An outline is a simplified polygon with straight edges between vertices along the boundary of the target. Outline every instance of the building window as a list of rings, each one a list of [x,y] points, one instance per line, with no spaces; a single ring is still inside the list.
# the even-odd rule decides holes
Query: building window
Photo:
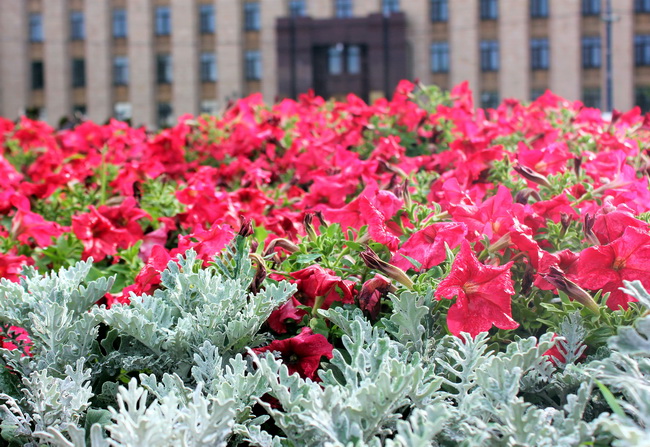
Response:
[[[353,16],[353,7],[352,0],[335,0],[335,16],[338,18],[349,18]]]
[[[599,68],[601,65],[601,43],[600,36],[587,36],[582,38],[582,62],[583,68]]]
[[[158,54],[156,66],[157,70],[157,84],[168,84],[172,82],[172,58],[170,54]]]
[[[202,100],[200,106],[200,114],[216,115],[218,111],[218,104],[216,100]]]
[[[530,7],[531,18],[547,18],[549,15],[549,4],[548,0],[531,0]]]
[[[72,87],[74,88],[85,87],[85,60],[80,58],[76,58],[72,60]]]
[[[532,88],[530,96],[532,102],[536,100],[544,94],[546,90],[542,88],[543,89],[538,89],[540,88],[536,89],[533,89]]]
[[[128,62],[128,58],[124,56],[116,56],[113,60],[113,77],[114,85],[127,85],[129,81]]]
[[[159,36],[171,35],[171,12],[169,7],[165,6],[161,6],[155,8],[155,34]]]
[[[635,0],[635,12],[640,13],[646,13],[650,12],[650,0]]]
[[[481,106],[485,109],[491,108],[494,109],[498,107],[500,101],[498,92],[494,91],[485,91],[481,93]]]
[[[437,73],[447,73],[449,70],[449,46],[448,42],[433,42],[430,47],[431,59],[431,68],[432,72]]]
[[[29,38],[30,42],[43,42],[44,39],[42,15],[37,13],[29,14]]]
[[[114,118],[120,121],[129,121],[132,117],[132,107],[130,103],[126,102],[116,102],[113,109]]]
[[[486,41],[481,41],[480,48],[481,70],[484,71],[497,71],[499,68],[499,42],[495,40],[484,40]]]
[[[431,0],[431,22],[446,22],[448,19],[448,0]]]
[[[635,66],[646,66],[650,65],[650,35],[635,35]]]
[[[158,109],[157,107],[158,117],[158,128],[165,128],[173,126],[173,110],[171,104],[167,103],[158,103]]]
[[[244,5],[244,26],[246,31],[260,31],[260,6],[259,2],[246,2]]]
[[[636,87],[635,92],[635,104],[640,107],[643,113],[650,112],[650,87]]]
[[[548,38],[539,38],[531,40],[531,70],[544,70],[549,68],[549,45]]]
[[[70,34],[72,40],[82,40],[85,38],[84,21],[84,16],[82,11],[72,11],[70,15]]]
[[[585,107],[595,108],[600,109],[601,107],[601,88],[584,88],[583,91],[583,103]]]
[[[245,52],[245,74],[246,80],[260,80],[262,76],[262,66],[261,55],[260,51],[256,50],[250,50]]]
[[[203,52],[200,56],[200,77],[202,82],[215,82],[217,78],[216,54],[213,52]]]
[[[43,61],[31,61],[31,86],[32,90],[40,90],[44,88],[44,80],[45,82],[44,73],[44,66]]]
[[[399,0],[382,0],[382,11],[384,15],[389,15],[393,13],[399,12],[400,10]]]
[[[350,45],[346,47],[346,65],[347,73],[352,74],[361,74],[361,47],[358,45]]]
[[[125,9],[117,9],[112,11],[112,32],[114,38],[127,38],[127,13]]]
[[[342,44],[337,44],[328,48],[328,70],[329,74],[334,75],[339,75],[343,73],[343,48],[344,48]]]
[[[289,13],[290,17],[304,17],[306,14],[306,6],[304,0],[293,0],[289,2]]]
[[[214,5],[210,4],[201,4],[199,10],[199,18],[200,32],[203,34],[215,34],[215,9]]]
[[[493,20],[498,18],[498,4],[497,0],[480,0],[480,18],[484,20]]]
[[[86,115],[87,111],[86,105],[82,104],[78,104],[73,106],[72,111],[73,116],[78,117],[82,117]]]
[[[582,14],[586,16],[593,15],[599,15],[601,12],[601,0],[582,0]]]

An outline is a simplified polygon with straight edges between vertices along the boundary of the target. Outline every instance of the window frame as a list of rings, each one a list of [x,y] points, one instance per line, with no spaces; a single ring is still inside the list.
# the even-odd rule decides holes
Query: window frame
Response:
[[[72,88],[86,88],[86,66],[84,58],[73,58],[71,61],[71,83]]]
[[[335,0],[335,6],[334,4],[335,14],[335,18],[349,18],[353,17],[354,11],[354,6],[352,0]]]
[[[199,75],[200,81],[206,83],[213,82],[217,82],[218,79],[217,62],[216,52],[207,51],[201,53],[199,57]]]
[[[211,34],[215,34],[216,30],[216,9],[214,4],[204,4],[199,4],[199,32],[204,35]]]
[[[635,0],[634,5],[634,12],[637,13],[650,13],[650,0]]]
[[[167,36],[171,35],[172,30],[171,15],[171,8],[168,6],[156,6],[154,13],[154,34],[157,36]]]
[[[32,91],[39,90],[43,90],[45,87],[45,75],[44,62],[42,59],[30,60],[30,86]],[[37,71],[36,67],[40,67]]]
[[[549,0],[530,0],[530,17],[534,19],[541,18],[548,18],[550,13],[550,9]]]
[[[262,78],[262,61],[261,52],[258,50],[247,50],[244,55],[244,59],[245,77],[246,81],[260,81]]]
[[[70,13],[70,40],[76,41],[85,39],[85,19],[83,11],[76,10],[72,10]]]
[[[158,53],[156,56],[156,83],[160,85],[173,84],[173,66],[172,55],[169,53]]]
[[[448,73],[450,64],[449,51],[449,41],[435,41],[430,44],[430,68],[433,73]]]
[[[436,23],[443,23],[449,21],[448,0],[430,0],[430,18],[431,22]]]
[[[117,8],[112,11],[111,23],[112,31],[112,37],[115,39],[127,38],[128,34],[128,25],[127,10],[123,8]]]
[[[479,6],[480,14],[480,20],[497,20],[499,15],[498,4],[498,0],[480,0]]]
[[[601,68],[602,64],[602,45],[600,36],[583,36],[581,40],[582,66],[585,69]]]
[[[304,17],[306,16],[306,5],[305,0],[290,0],[288,4],[288,15],[293,18]]]
[[[549,39],[545,37],[546,38],[534,38],[530,40],[530,57],[531,69],[532,71],[539,70],[548,70],[550,67],[550,48]]]
[[[500,55],[499,40],[482,40],[480,43],[480,66],[482,72],[495,72],[500,70]]]
[[[398,0],[382,0],[381,7],[382,13],[385,15],[390,15],[394,13],[399,13],[401,10],[400,5],[400,1]]]
[[[255,31],[260,31],[261,25],[261,16],[260,5],[259,1],[246,1],[243,6],[244,10],[244,30],[248,32]]]
[[[650,66],[650,34],[638,34],[634,36],[634,58],[635,66],[638,67]]]
[[[44,40],[44,36],[43,17],[41,13],[30,13],[28,20],[28,27],[29,43],[42,43]],[[37,18],[39,20],[33,20]]]
[[[601,0],[582,0],[581,5],[581,12],[583,16],[599,16],[602,12]]]
[[[127,56],[113,56],[113,86],[125,86],[129,84],[129,60]]]

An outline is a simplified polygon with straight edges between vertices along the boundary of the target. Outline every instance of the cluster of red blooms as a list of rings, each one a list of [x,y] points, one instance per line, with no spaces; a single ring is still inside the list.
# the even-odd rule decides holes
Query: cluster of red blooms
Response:
[[[86,122],[73,129],[56,132],[42,122],[0,120],[0,212],[4,218],[0,236],[12,246],[0,255],[0,276],[16,282],[22,265],[31,263],[61,235],[72,234],[83,244],[83,259],[119,261],[118,251],[143,240],[139,253],[146,265],[129,288],[109,300],[128,301],[129,293],[144,294],[158,287],[161,271],[174,256],[192,247],[206,263],[229,243],[245,218],[267,231],[266,247],[276,239],[296,244],[307,234],[305,215],[319,215],[323,222],[340,224],[343,229],[368,227],[367,239],[385,246],[392,258],[367,264],[382,273],[360,285],[358,276],[343,277],[317,263],[300,271],[282,273],[298,285],[298,293],[272,315],[268,326],[279,335],[287,332],[287,321],[300,322],[308,311],[303,306],[326,308],[336,302],[357,304],[374,317],[381,299],[396,288],[392,281],[409,282],[408,272],[423,272],[447,260],[446,246],[458,253],[435,293],[437,299],[455,300],[446,316],[449,332],[475,334],[492,328],[515,329],[520,324],[513,319],[511,305],[515,292],[512,270],[516,264],[524,265],[532,286],[544,290],[560,290],[589,307],[593,292],[610,293],[606,305],[612,309],[625,308],[633,298],[619,290],[624,281],[637,279],[650,289],[650,230],[640,215],[650,211],[648,152],[640,143],[648,140],[649,121],[637,109],[603,120],[600,111],[569,102],[549,92],[527,106],[511,99],[490,112],[475,108],[466,83],[451,91],[452,105],[440,105],[431,113],[413,101],[414,85],[403,81],[391,101],[380,100],[370,105],[351,95],[346,102],[327,103],[311,94],[266,107],[258,94],[237,102],[219,118],[182,116],[178,125],[153,135],[115,120],[104,126]],[[298,336],[275,341],[257,352],[271,350],[303,359],[292,369],[312,379],[321,356],[332,357],[332,347],[323,336],[303,328]],[[74,214],[68,227],[32,211],[37,203],[65,196],[73,185],[82,185],[92,192],[105,187],[112,199]],[[175,195],[183,210],[175,215],[154,217],[140,204],[141,184],[154,178],[178,184]],[[584,222],[584,249],[577,251],[555,246],[546,239],[548,225]],[[437,203],[442,211],[427,224],[409,221],[403,210],[412,204],[415,189],[428,191],[427,204]],[[496,164],[508,165],[508,179],[527,182],[519,192],[489,180]],[[432,185],[415,185],[415,173],[434,173]],[[410,144],[423,145],[428,149],[413,156],[407,155]],[[556,179],[572,172],[574,181],[558,186]],[[507,263],[498,256],[508,252]],[[368,155],[360,149],[372,145]],[[102,174],[109,183],[101,186]]]

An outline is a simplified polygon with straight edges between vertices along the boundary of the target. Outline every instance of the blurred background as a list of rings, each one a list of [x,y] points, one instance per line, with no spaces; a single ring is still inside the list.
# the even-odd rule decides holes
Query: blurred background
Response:
[[[23,113],[57,124],[62,117],[82,114],[99,123],[113,117],[156,128],[171,125],[180,114],[217,113],[233,100],[259,91],[267,102],[298,95],[311,89],[325,97],[343,98],[351,92],[368,101],[390,94],[401,78],[448,88],[468,80],[478,106],[495,108],[505,97],[531,101],[550,88],[554,93],[605,110],[626,110],[638,104],[644,111],[650,110],[650,0],[95,0],[0,0],[0,115],[13,119]]]

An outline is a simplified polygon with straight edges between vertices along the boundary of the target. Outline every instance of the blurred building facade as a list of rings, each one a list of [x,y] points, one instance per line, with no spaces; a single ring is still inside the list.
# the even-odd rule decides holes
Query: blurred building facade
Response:
[[[613,107],[626,110],[636,104],[650,110],[650,0],[613,0],[613,15],[605,14],[606,0],[0,0],[0,115],[12,118],[31,109],[53,123],[77,110],[100,122],[114,116],[154,127],[170,123],[182,113],[216,112],[230,100],[260,91],[267,101],[298,94],[311,87],[324,96],[341,96],[350,91],[370,100],[392,90],[400,78],[418,79],[447,89],[467,79],[480,105],[491,107],[504,98],[533,99],[549,88],[559,95],[597,107],[605,107],[606,21],[612,20],[612,47]]]

